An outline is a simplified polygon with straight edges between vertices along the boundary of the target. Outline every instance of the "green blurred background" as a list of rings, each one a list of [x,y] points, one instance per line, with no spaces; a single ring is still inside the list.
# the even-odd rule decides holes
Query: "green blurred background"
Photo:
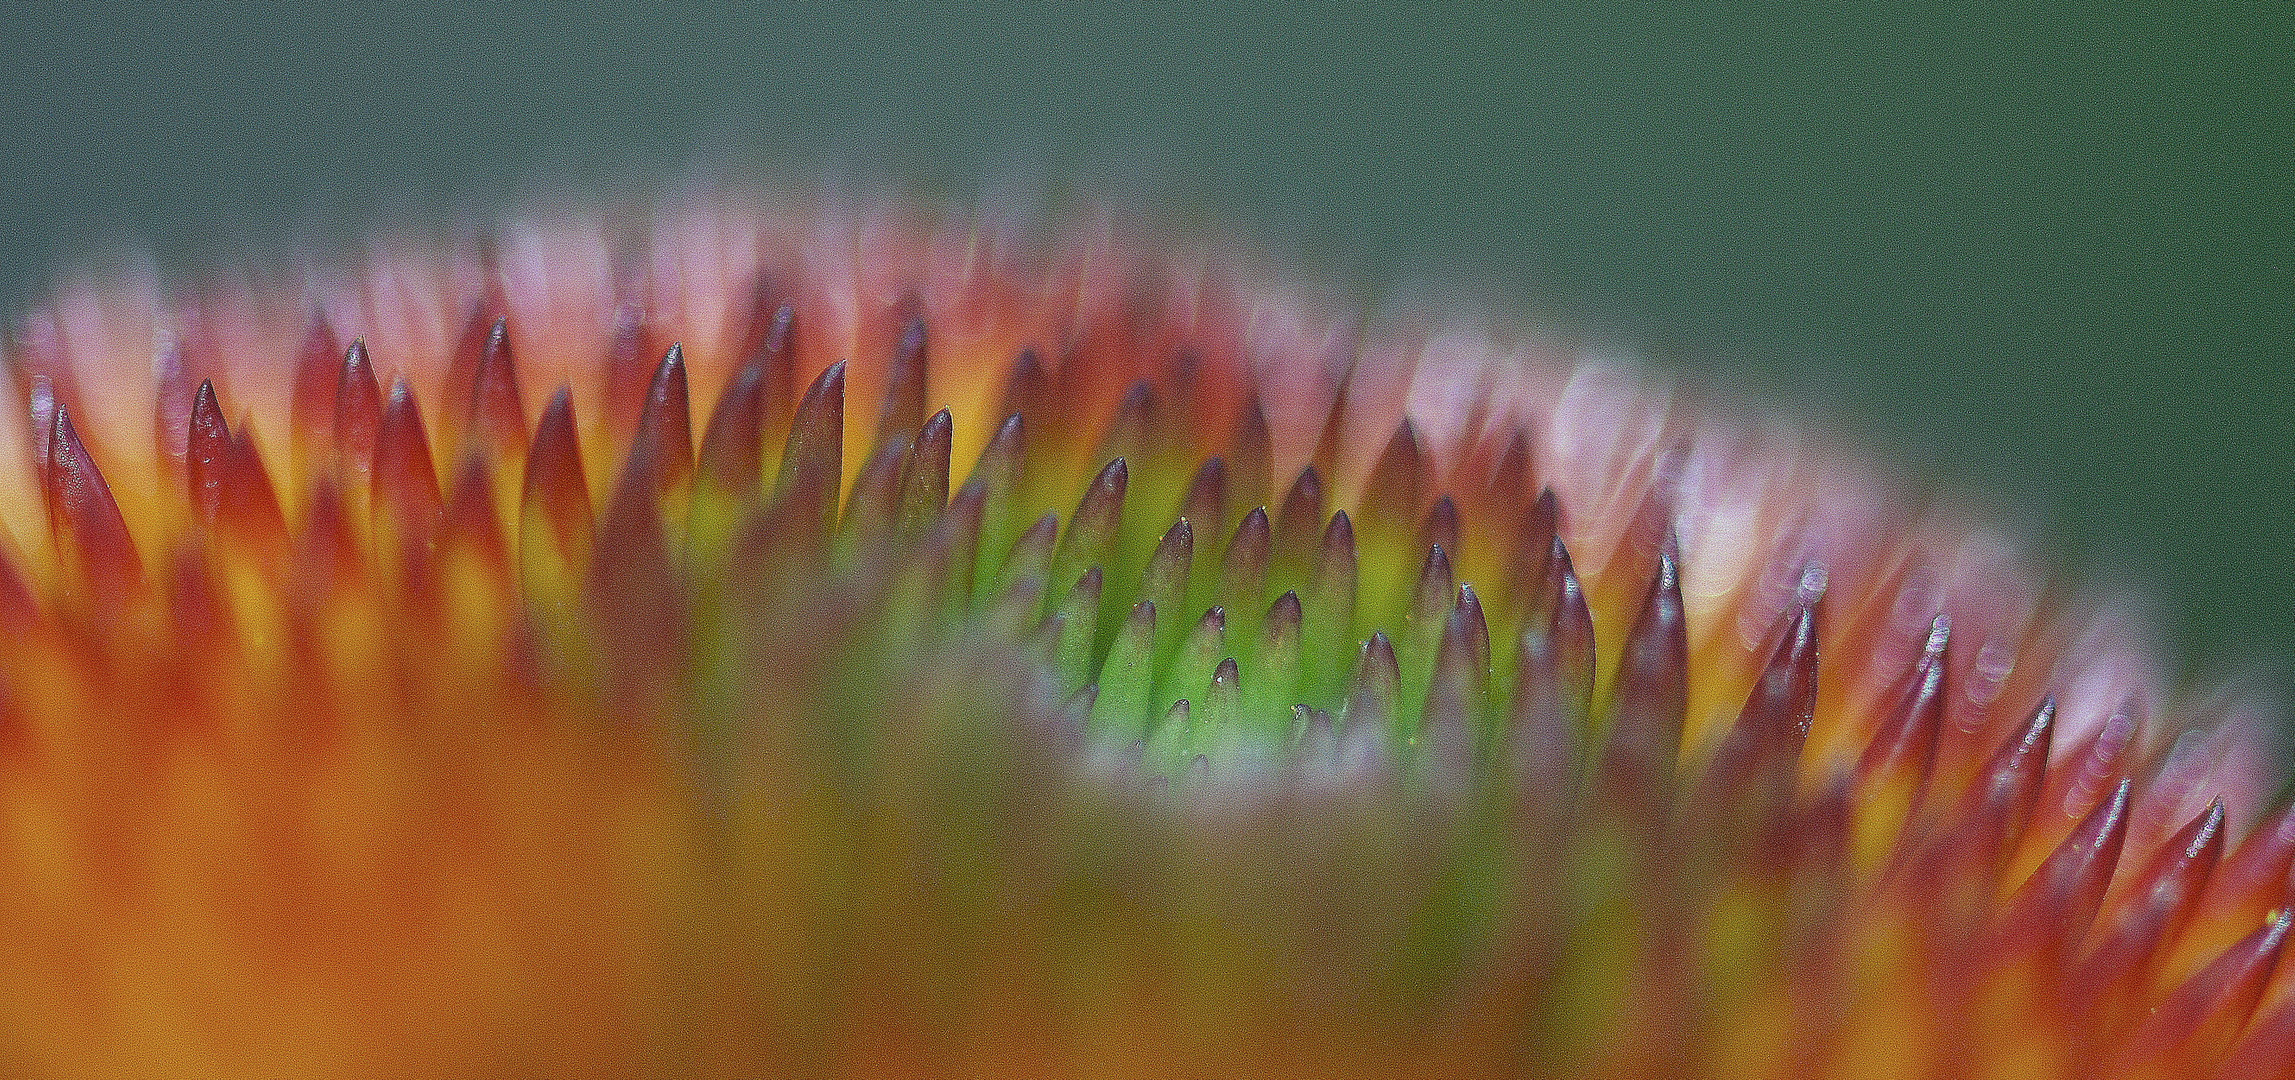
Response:
[[[2146,16],[1758,12],[1731,17],[1543,11],[1519,5],[1400,12],[1007,10],[956,18],[836,4],[694,15],[474,9],[297,16],[182,12],[124,25],[75,10],[17,13],[0,47],[0,305],[19,312],[58,268],[150,247],[172,268],[354,235],[377,222],[493,207],[525,193],[754,175],[801,184],[858,181],[966,201],[993,192],[1047,203],[1107,192],[1246,235],[1369,303],[1406,282],[1430,280],[1637,346],[1668,364],[1841,419],[1920,471],[1986,493],[2094,580],[2136,582],[2152,594],[2173,652],[2195,676],[2259,666],[2283,690],[2295,652],[2295,176],[2295,34],[2287,7]]]

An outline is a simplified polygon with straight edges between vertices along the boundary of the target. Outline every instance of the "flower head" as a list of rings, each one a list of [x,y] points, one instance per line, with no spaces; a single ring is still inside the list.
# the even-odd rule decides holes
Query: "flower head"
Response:
[[[0,504],[0,896],[0,1071],[30,1075],[1076,1075],[2097,1076],[2286,1076],[2295,1057],[2295,964],[2282,965],[2295,813],[2264,813],[2274,778],[2253,716],[2166,696],[2127,621],[2036,578],[2000,536],[1901,495],[1817,438],[1736,418],[1545,339],[1434,319],[1362,325],[1251,269],[1077,230],[1046,240],[991,223],[723,198],[629,216],[518,223],[466,245],[383,244],[300,285],[71,286],[16,328]]]

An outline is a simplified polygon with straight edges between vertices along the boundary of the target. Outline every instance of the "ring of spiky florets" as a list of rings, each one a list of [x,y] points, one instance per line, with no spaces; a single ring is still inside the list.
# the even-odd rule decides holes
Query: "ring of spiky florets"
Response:
[[[2295,814],[2257,818],[2266,774],[2251,724],[2167,709],[2122,624],[2040,589],[1997,538],[1900,502],[1809,439],[1743,426],[1551,345],[1434,321],[1363,329],[1258,276],[1079,233],[1042,245],[997,228],[724,201],[659,211],[628,232],[583,219],[512,227],[465,247],[386,246],[299,289],[75,287],[16,328],[0,517],[15,545],[0,569],[4,926],[18,956],[0,975],[0,1065],[26,1074],[373,1073],[1261,1074],[1878,1075],[2287,1075],[2295,1038],[2295,972],[2279,972]]]

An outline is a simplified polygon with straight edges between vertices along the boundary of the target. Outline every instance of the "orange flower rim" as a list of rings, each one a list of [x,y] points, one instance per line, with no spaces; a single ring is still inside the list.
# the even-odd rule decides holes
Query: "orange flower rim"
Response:
[[[632,212],[535,218],[443,242],[380,241],[341,264],[168,288],[142,276],[62,286],[10,335],[0,496],[0,1074],[15,1076],[898,1076],[2295,1077],[2295,963],[2282,964],[2295,833],[2261,721],[2243,708],[2168,695],[2128,620],[2033,572],[2002,535],[1903,491],[1789,422],[1727,410],[1557,340],[1448,316],[1365,321],[1222,249],[1177,251],[1101,223],[1054,232],[897,207],[706,196]]]

